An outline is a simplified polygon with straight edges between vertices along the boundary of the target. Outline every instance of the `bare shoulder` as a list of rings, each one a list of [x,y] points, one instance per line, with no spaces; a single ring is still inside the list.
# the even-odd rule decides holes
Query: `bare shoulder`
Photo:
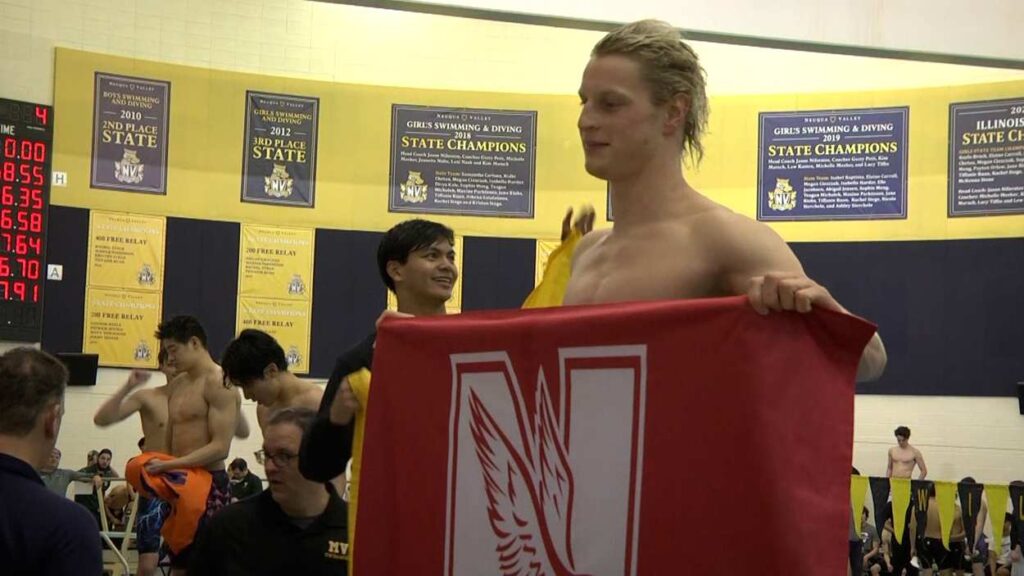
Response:
[[[239,393],[236,388],[226,386],[219,368],[216,370],[212,370],[203,376],[203,383],[204,395],[211,404],[216,399],[239,398]]]
[[[138,391],[134,394],[143,404],[160,403],[167,403],[169,396],[169,385],[163,385],[153,388],[146,388]]]
[[[785,244],[781,237],[769,226],[717,204],[693,216],[692,226],[709,248],[720,250],[727,253],[734,252],[746,252],[753,247],[763,246],[766,242],[770,244]]]
[[[715,266],[721,289],[726,293],[744,294],[748,288],[751,278],[762,276],[771,272],[803,274],[803,270],[799,261],[784,240],[769,226],[721,206],[717,206],[695,215],[691,222],[692,231]]]
[[[320,406],[324,392],[324,389],[317,385],[309,382],[309,388],[305,390],[297,400],[296,404],[303,407],[310,408],[314,410],[318,410]]]
[[[581,256],[606,239],[612,233],[612,229],[602,229],[593,231],[587,234],[580,240],[575,249],[573,256],[573,266]]]

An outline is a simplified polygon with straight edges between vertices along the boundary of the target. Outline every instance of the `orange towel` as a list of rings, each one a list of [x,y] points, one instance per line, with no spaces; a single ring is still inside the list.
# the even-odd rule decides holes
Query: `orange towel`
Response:
[[[201,518],[205,515],[207,501],[212,485],[212,475],[206,470],[200,468],[171,470],[158,475],[152,475],[145,471],[145,466],[151,459],[172,460],[172,456],[156,452],[146,452],[129,460],[126,469],[126,478],[135,490],[147,498],[156,498],[169,502],[172,511],[164,522],[161,533],[171,552],[178,553],[192,543]]]

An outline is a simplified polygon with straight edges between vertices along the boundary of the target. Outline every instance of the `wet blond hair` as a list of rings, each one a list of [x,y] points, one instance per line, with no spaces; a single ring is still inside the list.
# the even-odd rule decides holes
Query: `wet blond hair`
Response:
[[[653,103],[660,106],[679,94],[685,95],[688,105],[682,135],[683,149],[698,163],[704,154],[701,138],[706,128],[709,111],[705,87],[706,75],[695,51],[682,40],[679,31],[666,22],[655,20],[643,20],[622,26],[610,32],[595,45],[591,53],[592,57],[619,55],[634,59],[641,67],[643,76],[651,90]]]

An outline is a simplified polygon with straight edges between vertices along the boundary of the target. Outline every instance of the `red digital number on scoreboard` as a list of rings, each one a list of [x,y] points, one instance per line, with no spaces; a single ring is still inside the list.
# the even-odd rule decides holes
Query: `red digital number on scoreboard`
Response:
[[[43,244],[45,205],[46,170],[50,157],[49,143],[34,138],[22,136],[4,137],[0,149],[0,236],[0,300],[39,303],[43,268]],[[49,121],[49,109],[38,105],[35,110],[35,121],[46,127]]]

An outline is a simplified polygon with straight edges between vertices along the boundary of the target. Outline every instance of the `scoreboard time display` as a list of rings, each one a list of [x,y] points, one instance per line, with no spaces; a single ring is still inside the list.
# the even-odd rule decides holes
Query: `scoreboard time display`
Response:
[[[41,340],[44,283],[46,278],[45,247],[52,161],[53,125],[53,107],[0,98],[0,340],[37,342]]]

